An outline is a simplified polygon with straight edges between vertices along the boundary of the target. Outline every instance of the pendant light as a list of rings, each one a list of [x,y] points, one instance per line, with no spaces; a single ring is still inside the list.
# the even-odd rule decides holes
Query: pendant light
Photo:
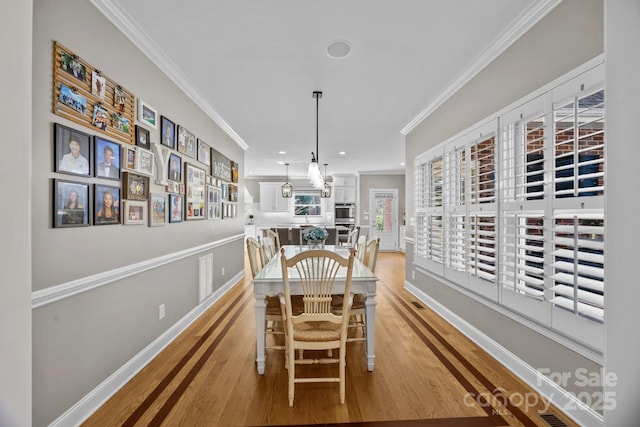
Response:
[[[321,198],[330,198],[331,196],[331,185],[327,183],[326,178],[326,168],[328,164],[324,163],[325,172],[324,177],[324,181],[323,188],[321,191]]]
[[[314,188],[321,191],[324,187],[324,181],[320,172],[318,163],[319,157],[318,119],[319,111],[319,100],[322,96],[322,91],[313,91],[313,98],[316,99],[316,151],[311,153],[312,157],[311,163],[309,164],[308,171],[308,178]]]
[[[292,197],[292,193],[293,187],[289,182],[288,177],[288,169],[289,163],[285,163],[286,169],[286,182],[281,187],[281,194],[283,198],[290,198]]]

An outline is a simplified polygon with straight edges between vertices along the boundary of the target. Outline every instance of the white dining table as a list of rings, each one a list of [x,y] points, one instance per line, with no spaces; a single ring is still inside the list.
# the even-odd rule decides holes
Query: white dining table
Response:
[[[256,358],[258,375],[264,374],[266,361],[265,344],[265,326],[266,295],[275,295],[284,292],[281,266],[280,253],[278,252],[256,275],[253,280],[255,300],[256,341],[257,356]],[[368,371],[373,371],[375,357],[374,353],[375,333],[375,315],[377,278],[374,273],[355,257],[352,273],[351,293],[365,295],[366,354]],[[337,295],[344,294],[346,268],[340,267],[334,285],[333,293]],[[308,248],[304,245],[283,245],[287,259]],[[299,280],[294,277],[290,277],[290,287],[292,295],[301,295],[302,291]],[[334,251],[345,257],[348,257],[348,248],[344,246],[325,245],[325,249]]]

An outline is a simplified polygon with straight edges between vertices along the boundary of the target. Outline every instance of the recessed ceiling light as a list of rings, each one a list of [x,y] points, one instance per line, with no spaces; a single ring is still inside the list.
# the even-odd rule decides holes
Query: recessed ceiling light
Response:
[[[340,155],[344,155],[347,153],[344,151],[339,152]]]
[[[400,164],[401,166],[405,166],[405,162],[401,162]]]
[[[351,45],[347,41],[343,40],[336,40],[329,43],[327,47],[327,53],[329,57],[334,58],[343,58],[349,55],[351,51]]]
[[[278,154],[282,155],[287,153],[284,151],[280,151],[279,150]]]

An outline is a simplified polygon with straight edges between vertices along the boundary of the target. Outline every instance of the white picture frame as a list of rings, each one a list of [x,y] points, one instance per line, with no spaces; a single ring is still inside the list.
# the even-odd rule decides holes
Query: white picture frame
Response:
[[[137,154],[135,169],[137,172],[145,175],[152,176],[154,169],[154,154],[152,151],[138,147],[136,151],[136,156]]]
[[[158,121],[158,115],[157,110],[152,107],[141,99],[138,99],[137,118],[138,121],[153,129],[157,129]]]

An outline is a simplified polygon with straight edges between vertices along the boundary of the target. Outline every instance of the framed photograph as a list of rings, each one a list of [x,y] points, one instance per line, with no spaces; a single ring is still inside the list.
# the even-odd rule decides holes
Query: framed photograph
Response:
[[[83,82],[87,81],[86,80],[86,66],[79,61],[75,55],[71,55],[65,52],[61,52],[61,68],[70,74],[77,78]]]
[[[124,153],[124,160],[123,167],[129,170],[136,171],[137,163],[137,151],[136,147],[126,146],[123,147]]]
[[[135,135],[136,145],[145,149],[150,149],[150,131],[145,128],[135,124]]]
[[[197,143],[196,136],[181,125],[177,125],[177,151],[178,151],[192,158],[196,159],[196,145]]]
[[[169,194],[169,209],[170,207],[169,221],[170,223],[183,222],[183,206],[184,208],[183,196],[180,194]]]
[[[168,175],[169,173],[168,179],[173,181],[180,182],[182,179],[182,161],[181,157],[175,154],[170,154],[169,161],[169,170]]]
[[[147,220],[147,201],[123,200],[123,223],[126,225],[141,225],[146,224]]]
[[[123,190],[125,198],[131,200],[148,200],[149,196],[149,177],[130,172],[123,172]]]
[[[130,125],[129,120],[119,113],[117,112],[111,112],[111,123],[112,127],[122,132],[129,134],[131,129],[130,130]]]
[[[67,106],[80,113],[84,115],[86,112],[86,98],[80,95],[65,85],[61,83],[60,94],[60,101]]]
[[[118,143],[110,141],[98,136],[94,136],[95,156],[95,176],[101,178],[117,180],[120,180],[121,174],[120,160],[121,158],[121,147]]]
[[[109,123],[109,116],[108,111],[103,105],[99,103],[94,105],[92,124],[96,127],[104,131]]]
[[[145,148],[138,147],[137,152],[136,167],[136,171],[142,174],[149,175],[149,176],[153,175],[154,159],[154,154],[152,151],[144,149]]]
[[[220,188],[212,185],[207,185],[207,219],[222,219],[220,192]]]
[[[231,161],[231,182],[236,183],[238,183],[239,175],[239,166],[237,162]]]
[[[229,199],[227,199],[231,202],[238,202],[238,187],[237,185],[229,184],[228,189],[229,187]]]
[[[137,119],[142,123],[149,126],[153,129],[157,129],[157,114],[156,110],[142,100],[138,98],[138,115]]]
[[[149,202],[149,227],[157,226],[161,226],[166,224],[167,220],[167,197],[163,194],[151,194]]]
[[[91,93],[102,101],[104,100],[105,96],[106,85],[106,81],[105,77],[101,76],[99,72],[93,71],[92,74],[92,78]]]
[[[211,149],[210,146],[200,139],[198,139],[197,142],[198,147],[197,156],[197,160],[202,163],[208,166],[210,166]]]
[[[206,175],[205,170],[185,162],[185,185],[186,189],[185,206],[185,219],[188,220],[205,218],[205,207]]]
[[[114,100],[113,105],[117,111],[121,113],[125,111],[127,99],[127,94],[121,86],[114,86]]]
[[[94,191],[94,210],[93,219],[94,225],[119,224],[120,222],[120,187],[109,186],[100,184],[95,184]]]
[[[53,225],[55,228],[62,227],[80,227],[90,225],[90,184],[85,183],[54,179],[54,205],[53,210],[54,214]]]
[[[227,182],[231,182],[232,178],[231,167],[231,161],[225,156],[220,153],[216,150],[212,148],[211,161],[212,169],[211,173],[213,177],[218,178],[222,180]]]
[[[160,133],[161,133],[160,137],[161,144],[170,148],[175,149],[175,133],[176,127],[174,123],[165,116],[161,116],[161,128]]]
[[[55,172],[65,173],[74,175],[91,176],[91,171],[89,161],[91,157],[91,136],[87,134],[57,123],[54,123],[54,143],[55,161],[54,168]]]
[[[228,184],[224,183],[221,183],[221,200],[224,201],[228,201],[229,199],[229,189]]]

